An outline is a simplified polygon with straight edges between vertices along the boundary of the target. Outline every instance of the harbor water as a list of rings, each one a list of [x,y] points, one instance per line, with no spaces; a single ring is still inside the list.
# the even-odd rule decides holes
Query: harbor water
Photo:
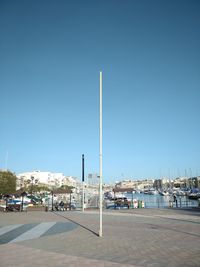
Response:
[[[145,208],[165,208],[171,206],[169,205],[173,205],[173,207],[178,207],[182,208],[187,207],[198,207],[198,201],[196,200],[188,199],[188,197],[186,196],[177,196],[177,203],[173,202],[173,196],[169,195],[170,196],[163,196],[159,194],[152,195],[141,193],[125,193],[125,195],[129,201],[140,200],[140,201],[144,201],[145,205]]]

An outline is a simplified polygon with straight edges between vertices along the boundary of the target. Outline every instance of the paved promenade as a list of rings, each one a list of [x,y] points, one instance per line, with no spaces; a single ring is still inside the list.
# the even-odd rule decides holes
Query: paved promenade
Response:
[[[110,211],[106,210],[103,214],[103,237],[98,237],[99,225],[99,213],[96,211],[85,211],[84,213],[80,211],[48,212],[40,211],[0,213],[0,267],[7,266],[29,267],[32,266],[65,266],[74,267],[78,266],[93,267],[134,267],[165,267],[192,266],[190,267],[200,266],[200,212],[191,210],[161,209],[137,209],[133,210],[115,210]]]

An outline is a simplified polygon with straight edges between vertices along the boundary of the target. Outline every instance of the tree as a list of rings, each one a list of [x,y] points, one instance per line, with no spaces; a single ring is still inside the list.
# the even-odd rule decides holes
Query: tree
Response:
[[[70,190],[74,188],[73,186],[63,185],[59,188],[62,189]]]
[[[0,194],[9,194],[15,192],[16,188],[16,181],[17,177],[12,172],[8,171],[0,171]]]
[[[28,189],[27,189],[29,193],[33,193],[32,192],[36,193],[40,193],[42,191],[50,191],[48,192],[52,191],[46,186],[42,185],[38,185],[34,184],[35,185],[29,185]]]

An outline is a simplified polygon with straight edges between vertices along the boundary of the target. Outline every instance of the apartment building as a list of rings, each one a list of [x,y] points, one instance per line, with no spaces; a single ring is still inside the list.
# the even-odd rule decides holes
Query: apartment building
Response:
[[[32,184],[35,185],[46,186],[50,188],[56,187],[58,188],[62,186],[62,185],[66,185],[75,187],[77,182],[76,183],[76,179],[71,176],[66,176],[62,173],[55,173],[42,171],[38,170],[33,170],[35,171],[21,173],[16,175],[17,177],[17,189],[28,186]]]

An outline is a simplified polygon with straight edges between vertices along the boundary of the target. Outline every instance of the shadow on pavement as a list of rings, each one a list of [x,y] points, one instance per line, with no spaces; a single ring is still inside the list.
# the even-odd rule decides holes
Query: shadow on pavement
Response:
[[[97,236],[99,236],[96,232],[79,223],[63,215],[59,213],[53,212],[54,214],[61,217],[66,219],[66,220],[70,221],[75,224],[83,228]]]
[[[163,225],[159,225],[146,223],[146,225],[149,225],[151,229],[156,229],[154,230],[161,228],[159,229],[163,229],[176,232],[177,234],[177,232],[189,235],[194,236],[199,238],[200,236],[200,235],[193,233],[186,232],[181,230],[178,230],[176,227],[176,229],[169,227],[167,227]]]

